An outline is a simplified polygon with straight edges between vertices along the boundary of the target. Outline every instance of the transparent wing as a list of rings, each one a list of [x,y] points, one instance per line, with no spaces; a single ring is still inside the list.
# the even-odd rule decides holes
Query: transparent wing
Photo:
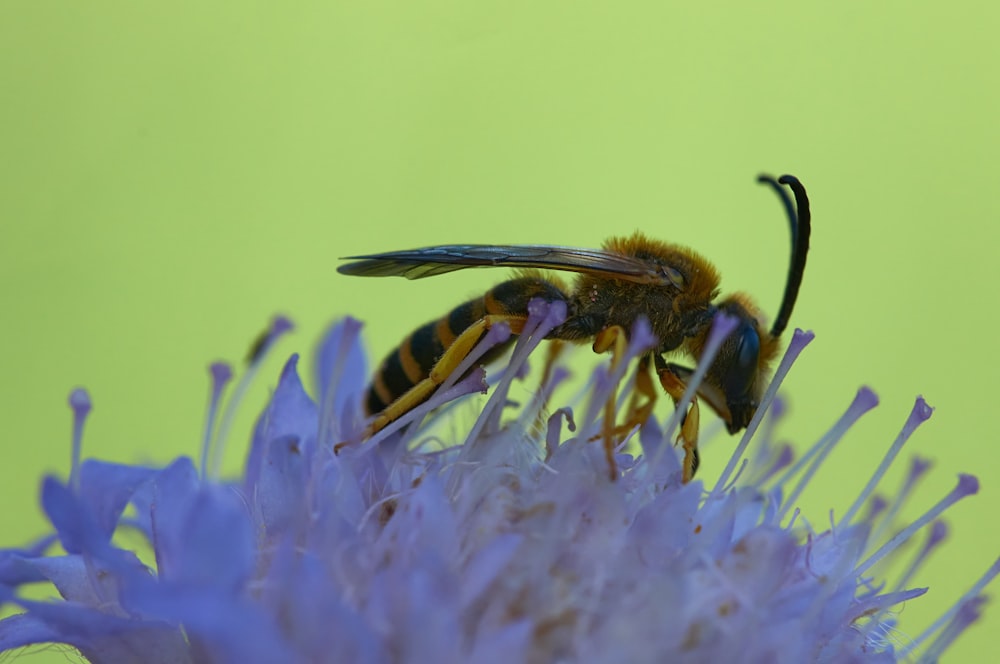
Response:
[[[337,267],[340,273],[359,276],[401,276],[412,279],[429,277],[471,267],[537,268],[596,274],[643,283],[663,283],[668,280],[657,266],[637,258],[606,251],[545,245],[441,245],[424,248],[345,258],[357,261]]]

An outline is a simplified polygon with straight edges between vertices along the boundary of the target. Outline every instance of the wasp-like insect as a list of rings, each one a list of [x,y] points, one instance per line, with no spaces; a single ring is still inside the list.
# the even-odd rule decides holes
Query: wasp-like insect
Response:
[[[810,231],[809,201],[804,187],[795,177],[786,175],[777,180],[767,175],[757,178],[777,191],[786,209],[791,228],[792,250],[783,299],[773,326],[766,330],[760,311],[745,294],[733,294],[717,302],[719,275],[707,260],[687,248],[651,239],[641,234],[608,240],[601,251],[544,245],[444,245],[355,257],[337,270],[343,274],[363,276],[403,276],[414,280],[471,267],[529,268],[520,275],[453,309],[448,315],[419,327],[385,358],[367,391],[366,409],[374,417],[368,433],[377,432],[428,398],[458,366],[489,327],[502,321],[509,324],[513,334],[519,334],[527,318],[529,300],[565,301],[568,315],[546,338],[580,342],[593,339],[595,351],[604,352],[626,337],[636,319],[646,316],[659,344],[643,361],[636,388],[648,397],[647,406],[637,413],[631,424],[643,423],[656,396],[647,370],[651,359],[662,387],[677,404],[694,369],[665,361],[665,353],[681,352],[699,361],[715,314],[721,311],[738,318],[738,325],[721,346],[696,393],[723,419],[731,435],[747,427],[760,402],[771,364],[796,301],[806,261]],[[684,481],[691,479],[698,465],[697,446],[698,411],[696,398],[682,425],[681,437],[685,448]],[[572,288],[538,269],[577,272]],[[612,459],[612,443],[605,442],[609,463]],[[795,195],[794,205],[783,185],[787,185]]]

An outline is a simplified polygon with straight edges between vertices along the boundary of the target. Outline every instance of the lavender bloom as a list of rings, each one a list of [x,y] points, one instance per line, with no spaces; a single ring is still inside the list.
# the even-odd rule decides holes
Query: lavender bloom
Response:
[[[427,403],[364,442],[359,404],[367,373],[357,322],[346,318],[328,332],[317,355],[315,400],[302,388],[296,355],[287,362],[271,400],[255,426],[243,476],[229,483],[218,480],[218,460],[236,398],[215,422],[230,370],[216,364],[200,467],[184,456],[162,469],[80,460],[80,440],[90,399],[80,390],[70,398],[75,414],[73,463],[67,483],[51,477],[42,482],[41,502],[55,532],[26,547],[0,551],[0,602],[18,604],[25,611],[0,621],[0,651],[43,642],[69,643],[93,663],[126,662],[886,662],[917,655],[933,661],[981,613],[981,591],[999,570],[995,566],[924,634],[907,643],[895,636],[893,608],[925,594],[909,582],[945,534],[939,517],[950,505],[977,490],[975,477],[961,476],[955,489],[913,523],[889,537],[900,506],[928,465],[916,460],[903,489],[893,499],[875,496],[882,476],[913,431],[932,413],[921,398],[866,488],[828,528],[815,528],[794,507],[834,445],[878,399],[865,387],[827,434],[793,465],[790,447],[773,445],[771,432],[781,404],[764,417],[779,382],[812,335],[797,332],[769,393],[725,469],[709,489],[699,479],[682,485],[679,451],[672,445],[676,415],[662,427],[652,419],[636,434],[637,445],[619,450],[613,483],[599,441],[604,401],[632,362],[595,374],[582,408],[547,411],[546,401],[568,372],[558,366],[524,406],[510,401],[510,386],[526,377],[528,355],[566,312],[558,305],[536,306],[509,362],[467,435],[442,446],[426,434],[428,426],[454,433],[463,417],[448,401],[485,387],[482,368],[444,385]],[[878,572],[887,559],[929,523],[927,542],[895,583]],[[142,534],[156,558],[153,570],[112,538],[125,528]],[[52,582],[62,599],[34,602],[17,591],[25,584]],[[629,357],[640,355],[654,340],[641,324],[631,334]],[[287,325],[283,322],[256,346],[248,376]],[[510,332],[497,325],[475,351],[479,355]],[[715,347],[726,332],[724,319],[712,331]]]

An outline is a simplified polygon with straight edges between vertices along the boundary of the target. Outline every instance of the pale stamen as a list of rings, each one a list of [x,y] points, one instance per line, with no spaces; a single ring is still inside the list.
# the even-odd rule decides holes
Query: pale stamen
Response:
[[[79,490],[79,474],[82,444],[83,429],[88,415],[92,408],[92,404],[88,392],[83,388],[77,388],[70,393],[68,402],[73,411],[72,445],[69,484],[70,489],[75,492]]]
[[[837,529],[841,529],[851,522],[894,461],[904,445],[913,433],[921,424],[929,419],[933,411],[923,398],[919,396],[899,434],[861,492],[852,505],[837,524]]]
[[[794,362],[803,349],[813,340],[814,336],[813,332],[796,329],[788,348],[779,365],[755,413],[710,494],[710,498],[717,497],[729,480],[729,476],[733,473],[746,450],[754,434],[769,406],[775,398],[777,391]]]
[[[211,382],[210,398],[206,414],[202,443],[201,447],[200,468],[203,481],[207,479],[208,462],[212,440],[212,433],[215,427],[218,411],[218,407],[225,387],[231,379],[233,374],[229,364],[222,362],[217,362],[210,365],[209,370]]]
[[[242,375],[224,409],[216,435],[211,447],[210,460],[208,468],[204,475],[212,479],[218,478],[221,468],[222,454],[238,408],[242,401],[264,358],[280,336],[294,328],[293,324],[287,317],[278,316],[273,319],[268,331],[253,344],[247,358],[248,363],[246,372]]]
[[[921,528],[937,518],[952,505],[964,498],[978,492],[979,484],[978,479],[974,476],[966,474],[960,474],[958,483],[955,488],[933,507],[923,515],[901,531],[888,541],[867,559],[855,568],[854,573],[860,576],[901,544],[906,541]]]
[[[840,440],[857,421],[862,416],[878,404],[878,399],[874,392],[866,387],[862,387],[857,393],[851,404],[845,412],[816,445],[817,451],[814,458],[785,500],[778,516],[780,522],[798,499],[824,460]]]

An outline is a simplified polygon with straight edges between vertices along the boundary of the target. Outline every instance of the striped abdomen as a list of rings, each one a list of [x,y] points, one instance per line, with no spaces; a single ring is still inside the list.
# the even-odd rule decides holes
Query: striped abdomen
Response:
[[[568,300],[567,295],[557,284],[539,277],[523,277],[500,283],[481,297],[473,299],[457,307],[440,319],[426,323],[408,336],[386,357],[373,377],[366,399],[366,409],[369,414],[378,413],[391,403],[429,375],[437,360],[462,332],[487,315],[527,317],[527,303],[535,297],[549,301]],[[502,347],[493,350],[500,352]]]

